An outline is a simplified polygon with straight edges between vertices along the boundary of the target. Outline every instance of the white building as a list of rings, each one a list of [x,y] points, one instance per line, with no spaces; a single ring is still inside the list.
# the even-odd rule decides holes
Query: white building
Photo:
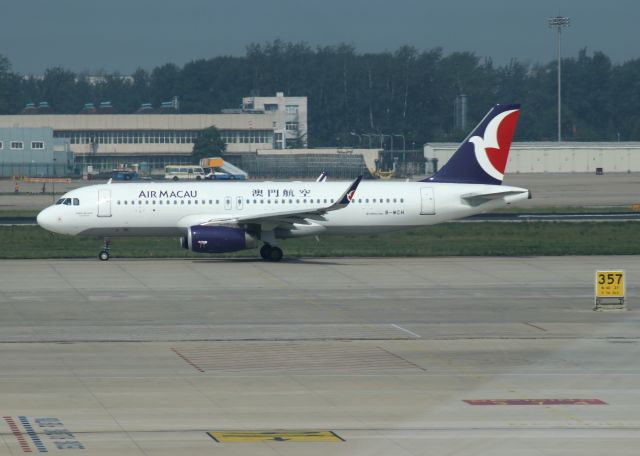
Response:
[[[303,134],[306,146],[307,108],[307,97],[285,97],[279,92],[276,97],[243,98],[245,109],[219,114],[43,114],[0,115],[0,128],[48,128],[53,130],[53,137],[67,142],[78,163],[100,169],[112,169],[120,164],[145,163],[150,169],[161,168],[167,163],[190,163],[194,140],[204,128],[215,126],[219,130],[229,153],[251,153],[261,149],[275,149],[287,147],[287,139],[298,138]]]
[[[640,172],[640,143],[636,142],[516,142],[512,145],[505,173],[588,173],[595,172],[597,168],[601,168],[604,172]],[[437,159],[438,168],[442,167],[451,157],[459,145],[452,143],[426,143],[424,147],[424,155],[427,160]]]
[[[277,92],[275,97],[263,97],[259,96],[251,97],[244,97],[242,107],[243,111],[248,112],[257,112],[272,113],[275,117],[273,126],[274,128],[274,149],[286,149],[288,141],[292,147],[307,147],[307,97],[285,97],[283,92]]]

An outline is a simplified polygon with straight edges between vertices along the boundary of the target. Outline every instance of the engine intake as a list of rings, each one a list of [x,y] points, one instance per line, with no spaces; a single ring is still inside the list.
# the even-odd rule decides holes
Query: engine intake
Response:
[[[197,225],[189,228],[187,237],[180,238],[181,246],[192,251],[199,253],[221,253],[237,251],[256,247],[257,243],[257,239],[241,228],[228,226],[205,226]]]

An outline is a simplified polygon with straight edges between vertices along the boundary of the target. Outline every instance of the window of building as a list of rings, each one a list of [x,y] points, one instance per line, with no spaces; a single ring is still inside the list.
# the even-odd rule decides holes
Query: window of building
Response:
[[[289,131],[293,131],[297,132],[298,130],[298,122],[286,122],[286,130]]]
[[[298,105],[286,105],[286,112],[289,114],[297,114],[298,112]]]
[[[32,141],[31,144],[31,149],[35,150],[44,149],[44,143],[41,141]]]
[[[12,141],[11,144],[11,149],[14,150],[22,150],[24,147],[24,145],[22,141]]]
[[[267,111],[277,111],[278,109],[278,104],[264,104],[264,110]]]

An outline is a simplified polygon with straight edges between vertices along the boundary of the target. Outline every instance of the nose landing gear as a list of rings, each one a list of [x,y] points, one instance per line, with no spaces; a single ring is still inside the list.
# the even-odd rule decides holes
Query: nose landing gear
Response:
[[[110,240],[108,238],[104,238],[103,250],[99,253],[98,257],[101,261],[105,261],[109,260],[110,256],[109,249],[110,244]]]
[[[260,254],[263,259],[268,261],[277,262],[281,260],[283,256],[283,252],[280,248],[276,246],[272,246],[266,242],[260,250]]]

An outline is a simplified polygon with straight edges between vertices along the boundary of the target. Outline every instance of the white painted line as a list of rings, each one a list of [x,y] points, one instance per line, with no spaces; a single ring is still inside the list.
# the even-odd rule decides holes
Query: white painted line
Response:
[[[392,324],[390,325],[417,338],[421,338],[421,336],[411,331],[396,324]]]

